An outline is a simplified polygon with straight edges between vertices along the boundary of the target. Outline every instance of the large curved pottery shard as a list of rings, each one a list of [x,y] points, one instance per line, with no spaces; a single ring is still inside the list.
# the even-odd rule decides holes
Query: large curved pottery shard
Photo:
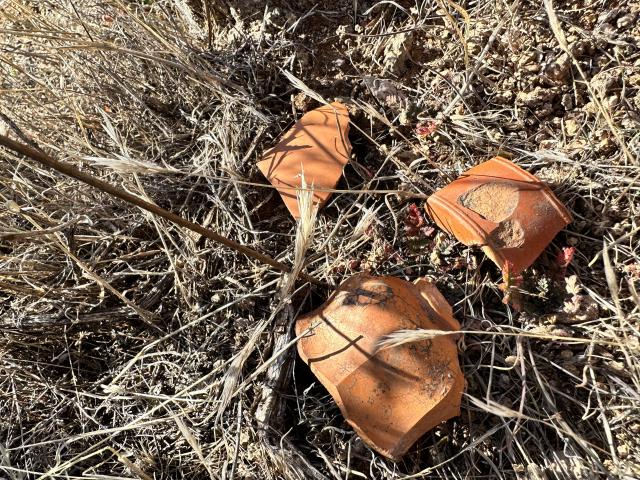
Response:
[[[286,132],[278,144],[267,151],[257,165],[265,177],[276,187],[288,209],[295,218],[300,218],[296,192],[296,187],[301,188],[303,172],[307,186],[312,186],[316,189],[334,189],[350,156],[351,146],[348,138],[349,126],[349,117],[347,108],[340,103],[334,102],[306,113],[290,130]],[[327,201],[331,193],[316,190],[313,197],[314,203],[320,207]]]
[[[336,401],[345,418],[368,445],[389,458],[398,459],[425,433],[443,421],[459,414],[464,381],[458,362],[456,335],[445,335],[379,350],[376,345],[382,337],[400,329],[460,330],[460,326],[453,316],[451,307],[432,283],[424,278],[412,284],[399,278],[356,275],[345,281],[319,309],[297,319],[295,332],[300,335],[309,330],[298,342],[299,354]]]
[[[518,273],[530,266],[537,258],[560,230],[573,220],[569,212],[548,187],[541,180],[504,158],[496,157],[470,169],[457,179],[428,198],[426,210],[436,223],[466,245],[478,245],[503,271],[508,264],[510,273]]]

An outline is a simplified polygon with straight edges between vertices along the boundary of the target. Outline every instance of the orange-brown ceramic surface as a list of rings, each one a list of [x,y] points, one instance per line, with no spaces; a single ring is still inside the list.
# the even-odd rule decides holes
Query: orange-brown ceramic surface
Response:
[[[379,350],[375,346],[382,337],[399,329],[416,329],[459,330],[460,326],[453,316],[451,308],[442,295],[430,281],[421,279],[412,284],[399,278],[356,275],[345,281],[320,308],[298,319],[296,323],[296,331],[299,336],[309,328],[309,333],[300,339],[298,345],[299,354],[334,398],[345,418],[366,443],[384,455],[396,459],[403,455],[419,437],[443,421],[458,415],[464,382],[457,356],[456,335],[449,335]]]
[[[308,112],[284,135],[279,143],[265,153],[258,167],[265,177],[276,187],[288,209],[295,218],[299,218],[299,211],[295,187],[301,187],[303,172],[307,185],[319,189],[332,189],[336,187],[344,167],[348,163],[351,151],[351,145],[348,138],[349,126],[349,115],[345,106],[336,102]],[[320,207],[329,199],[330,192],[315,191],[314,196],[314,203]]]
[[[428,198],[426,208],[428,213],[439,226],[453,235],[464,244],[481,246],[487,255],[502,269],[508,260],[514,272],[520,272],[531,265],[559,231],[572,220],[568,211],[543,182],[506,159],[496,157],[465,172],[461,177]]]

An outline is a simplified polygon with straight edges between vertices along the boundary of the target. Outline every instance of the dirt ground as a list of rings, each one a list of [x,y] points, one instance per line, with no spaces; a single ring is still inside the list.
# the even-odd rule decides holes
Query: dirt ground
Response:
[[[454,1],[450,0],[302,2],[168,0],[0,0],[0,133],[43,150],[106,181],[272,257],[334,287],[355,272],[434,279],[466,332],[458,352],[466,383],[461,415],[428,432],[400,462],[389,461],[363,444],[295,351],[293,321],[325,301],[329,291],[291,277],[4,149],[0,149],[0,477],[10,479],[389,478],[640,479],[640,213],[640,3],[632,1],[544,0]],[[501,152],[546,182],[574,217],[522,278],[510,278],[506,304],[502,273],[478,248],[465,246],[440,230],[424,215],[424,199],[466,170]],[[262,153],[307,110],[337,99],[350,108],[353,152],[335,193],[311,225],[299,227],[255,166]]]

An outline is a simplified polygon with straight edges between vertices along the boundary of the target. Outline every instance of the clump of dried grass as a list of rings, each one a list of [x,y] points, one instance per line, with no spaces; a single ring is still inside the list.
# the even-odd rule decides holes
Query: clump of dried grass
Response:
[[[3,151],[0,157],[0,299],[0,469],[6,477],[124,478],[400,477],[592,478],[596,476],[638,477],[639,340],[638,164],[639,74],[634,44],[640,36],[627,5],[554,6],[523,2],[423,2],[408,9],[392,3],[339,5],[323,11],[288,5],[236,2],[204,9],[192,1],[121,2],[68,2],[9,0],[0,13],[0,130],[54,154],[134,193],[336,285],[351,272],[436,277],[466,331],[460,354],[467,382],[462,416],[432,431],[397,465],[369,451],[344,423],[335,405],[303,366],[294,365],[292,319],[317,305],[327,293],[292,283],[259,264]],[[523,293],[528,305],[520,315],[501,303],[500,276],[491,263],[441,234],[417,241],[405,238],[402,227],[406,192],[425,195],[499,149],[512,151],[519,163],[545,179],[576,217],[529,274]],[[271,188],[260,188],[254,160],[294,118],[292,112],[339,95],[353,104],[355,162],[347,170],[340,192],[312,223],[295,225]],[[576,245],[572,282],[556,278],[552,256],[562,246]],[[367,88],[375,78],[389,79],[404,101],[388,105]],[[420,119],[438,127],[432,135],[418,140],[411,129]],[[417,332],[404,332],[399,340],[409,341]]]

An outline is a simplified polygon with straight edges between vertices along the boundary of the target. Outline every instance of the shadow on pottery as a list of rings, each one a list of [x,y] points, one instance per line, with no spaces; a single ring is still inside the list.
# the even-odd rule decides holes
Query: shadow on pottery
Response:
[[[532,264],[560,230],[572,221],[570,214],[546,185],[534,176],[504,158],[496,157],[469,170],[459,178],[429,197],[426,207],[428,213],[438,226],[453,235],[463,244],[480,246],[488,257],[502,269],[508,261],[514,273],[521,272]]]
[[[303,173],[306,185],[314,187],[314,203],[320,207],[324,205],[332,193],[322,190],[335,188],[350,157],[351,145],[348,138],[349,126],[349,115],[345,106],[336,102],[308,112],[288,131],[284,134],[278,144],[264,153],[261,161],[257,165],[261,172],[278,191],[288,209],[295,218],[299,218],[299,209],[297,201],[296,189],[301,187]]]
[[[296,319],[296,335],[304,334],[298,343],[299,354],[335,400],[346,420],[367,444],[389,458],[398,459],[425,433],[443,421],[458,415],[464,380],[458,362],[456,335],[443,335],[382,349],[378,348],[379,342],[388,335],[399,330],[424,329],[454,331],[460,329],[459,323],[453,318],[451,308],[433,284],[424,278],[412,283],[393,277],[375,277],[361,274],[348,278],[319,309]]]

